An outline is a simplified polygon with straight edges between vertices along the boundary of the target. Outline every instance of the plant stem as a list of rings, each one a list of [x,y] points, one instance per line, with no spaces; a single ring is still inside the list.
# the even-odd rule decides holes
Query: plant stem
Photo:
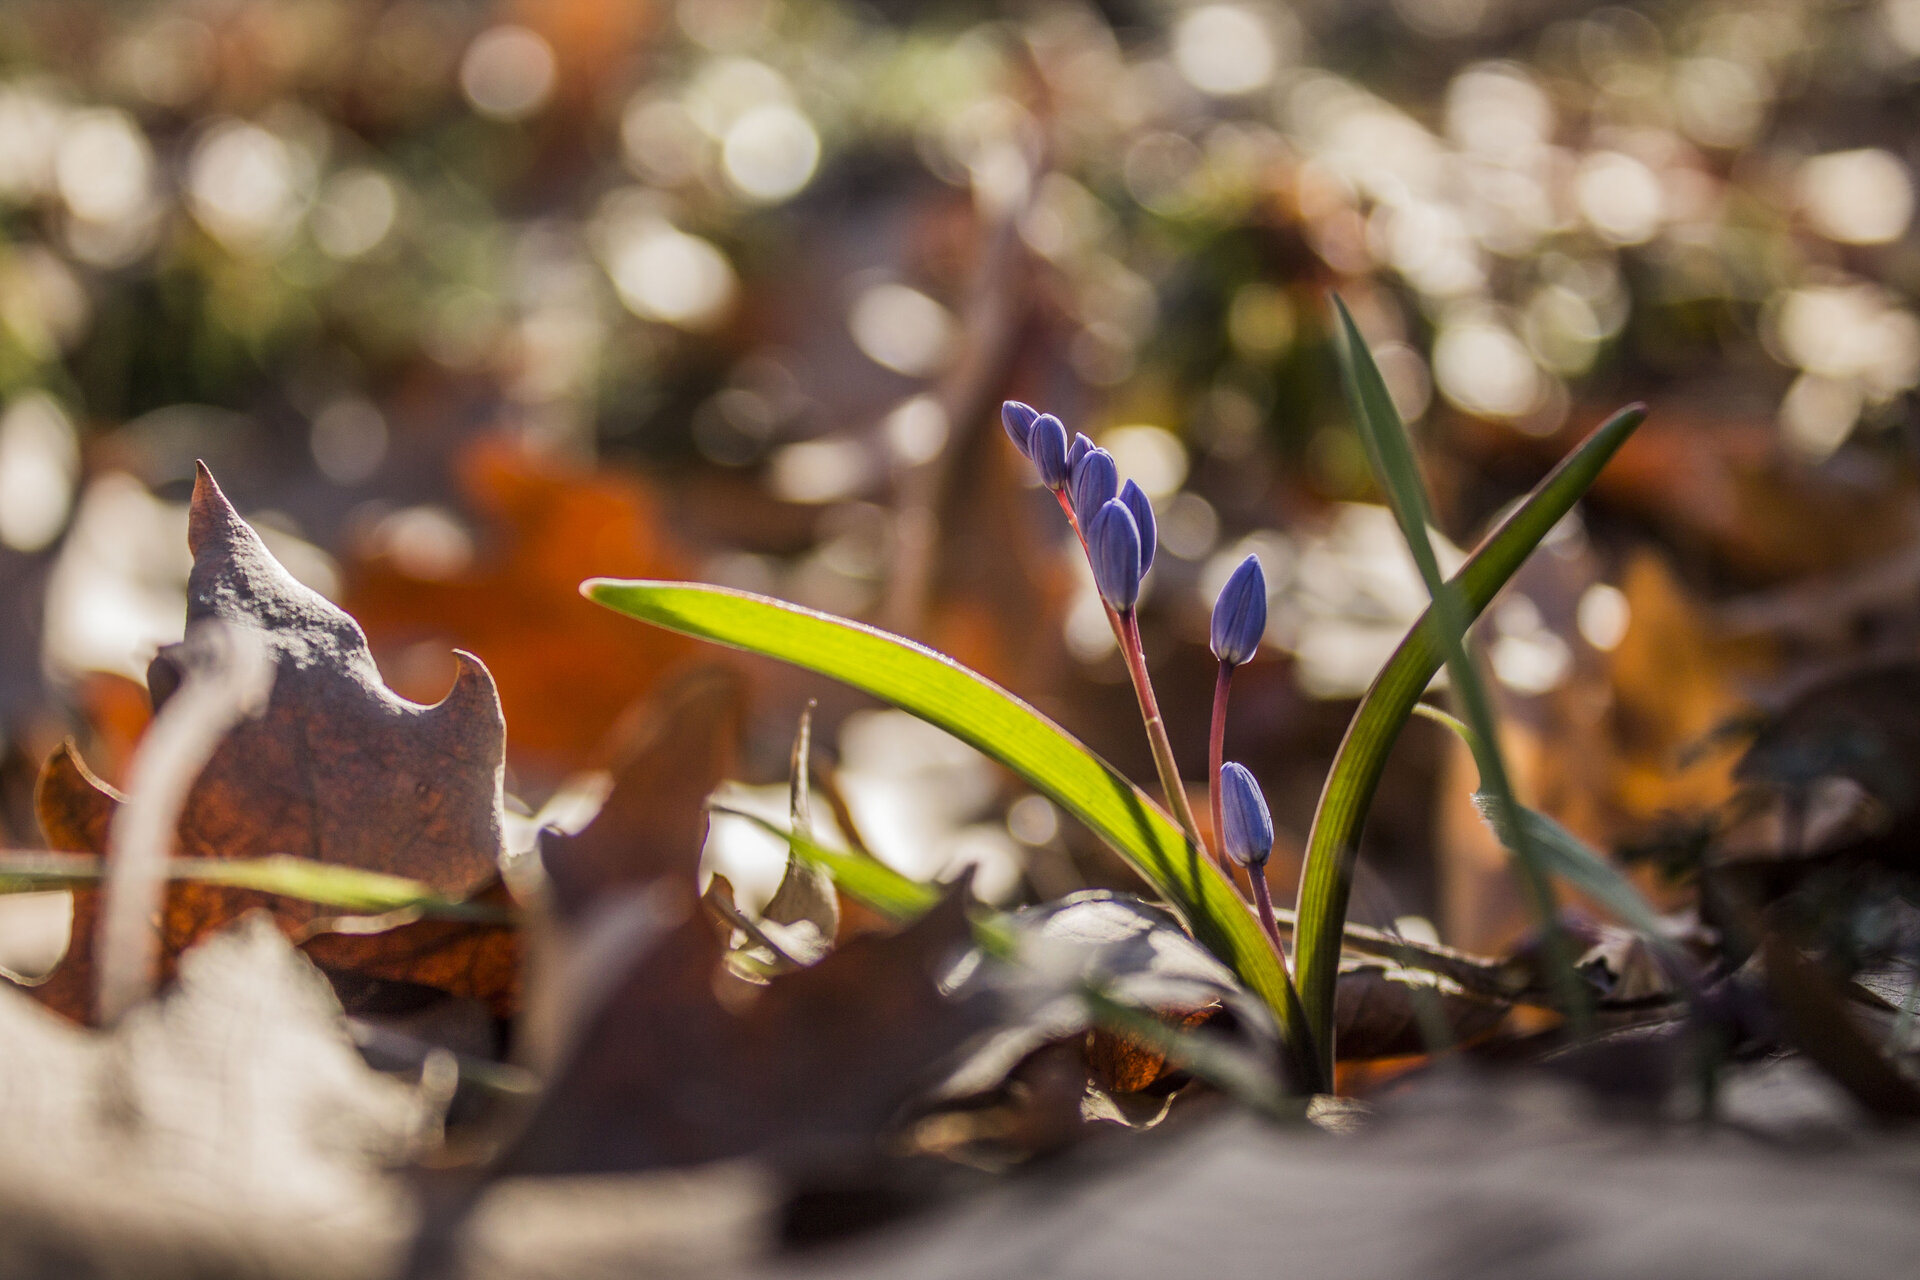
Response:
[[[1139,703],[1160,782],[1176,820],[1195,847],[1220,861],[1232,884],[1231,869],[1223,855],[1214,855],[1201,835],[1183,786],[1147,669],[1134,613],[1120,614],[1102,599],[1102,603],[1123,655]],[[1085,552],[1087,547],[1084,531],[1080,527],[1068,494],[1063,489],[1055,491],[1056,499]]]
[[[1163,789],[1176,819],[1189,839],[1204,853],[1210,849],[1202,838],[1183,786],[1147,669],[1135,611],[1117,615],[1121,646],[1142,713],[1150,746]]]
[[[1220,661],[1212,709],[1209,744],[1209,781],[1210,814],[1217,859],[1229,882],[1233,880],[1233,863],[1225,852],[1220,777],[1224,761],[1224,728],[1234,667],[1231,663]]]
[[[1258,918],[1271,944],[1285,981],[1287,1022],[1302,1032],[1297,1036],[1283,1026],[1283,1034],[1300,1079],[1315,1092],[1332,1091],[1331,1075],[1322,1077],[1320,1059],[1306,1030],[1305,1013],[1282,940],[1266,877],[1266,865],[1247,867]]]
[[[1265,865],[1247,868],[1255,903],[1257,916],[1281,961],[1283,972],[1288,969],[1287,959],[1265,874]]]
[[[1135,612],[1119,613],[1101,601],[1120,646],[1139,703],[1160,782],[1177,822],[1197,850],[1216,858],[1229,885],[1234,884],[1233,865],[1223,848],[1215,854],[1202,838],[1181,780],[1148,672]],[[1285,986],[1284,1039],[1300,1079],[1311,1092],[1331,1090],[1330,1070],[1323,1072],[1277,923],[1263,868],[1248,869],[1261,924],[1272,947]],[[1218,781],[1224,738],[1224,717],[1232,668],[1223,662],[1217,683],[1210,748],[1211,770],[1210,791],[1215,842],[1221,841],[1221,804]],[[1065,491],[1056,491],[1056,498],[1085,551],[1087,542]]]

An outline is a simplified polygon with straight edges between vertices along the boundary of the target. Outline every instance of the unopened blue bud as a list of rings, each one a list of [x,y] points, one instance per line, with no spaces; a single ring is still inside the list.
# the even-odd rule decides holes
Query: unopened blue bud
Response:
[[[1019,401],[1009,400],[1003,403],[1001,414],[1003,425],[1007,434],[1022,455],[1030,458],[1032,454],[1031,437],[1035,421],[1040,416],[1037,410]]]
[[[1120,490],[1119,499],[1134,517],[1141,541],[1141,573],[1143,577],[1151,567],[1157,544],[1157,523],[1150,501],[1142,489],[1130,478]]]
[[[1234,761],[1221,766],[1220,789],[1222,830],[1219,837],[1225,852],[1239,865],[1258,870],[1265,865],[1273,851],[1274,835],[1270,814],[1260,787],[1246,768]]]
[[[1107,501],[1100,507],[1086,527],[1087,549],[1095,581],[1102,598],[1117,612],[1126,613],[1134,607],[1139,595],[1141,547],[1138,529],[1126,507],[1116,499]]]
[[[1095,446],[1093,441],[1083,433],[1076,433],[1069,444],[1065,457],[1070,475],[1079,463]]]
[[[1221,662],[1236,666],[1247,662],[1256,652],[1267,625],[1267,594],[1263,570],[1256,555],[1249,555],[1234,571],[1220,593],[1212,614],[1210,643],[1213,652]]]
[[[1050,414],[1041,414],[1035,419],[1029,436],[1030,454],[1042,481],[1048,488],[1057,491],[1067,483],[1070,473],[1066,457],[1067,443],[1064,427],[1058,418]]]
[[[1076,519],[1083,529],[1103,504],[1116,497],[1119,483],[1116,462],[1108,451],[1096,447],[1086,452],[1073,467],[1069,490]]]

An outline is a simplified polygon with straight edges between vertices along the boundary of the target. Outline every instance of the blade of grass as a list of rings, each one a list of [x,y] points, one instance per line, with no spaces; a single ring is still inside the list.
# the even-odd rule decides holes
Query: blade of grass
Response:
[[[1468,728],[1484,795],[1497,833],[1510,838],[1514,864],[1541,923],[1547,963],[1556,983],[1564,976],[1564,1007],[1576,1025],[1585,1021],[1584,994],[1571,970],[1573,956],[1559,924],[1554,889],[1524,822],[1500,744],[1491,699],[1465,644],[1471,618],[1457,590],[1442,573],[1429,533],[1430,511],[1413,444],[1369,349],[1338,295],[1332,299],[1339,324],[1335,345],[1348,398],[1377,479],[1381,483],[1433,603],[1442,655],[1451,678],[1452,697]]]
[[[381,916],[398,911],[414,911],[436,918],[492,923],[511,921],[513,914],[500,908],[448,899],[422,883],[411,879],[284,855],[242,859],[171,858],[165,865],[166,878],[241,888],[345,910]],[[0,893],[38,892],[96,884],[104,878],[106,859],[90,854],[21,852],[0,855]]]
[[[1334,990],[1360,832],[1392,745],[1443,660],[1434,608],[1430,608],[1389,658],[1356,711],[1327,776],[1311,830],[1299,894],[1295,956],[1298,990],[1323,1069],[1330,1069]],[[1635,404],[1613,415],[1542,481],[1485,540],[1451,581],[1467,619],[1477,615],[1585,491],[1645,417],[1646,408]]]
[[[1473,801],[1504,847],[1512,850],[1523,838],[1549,871],[1604,906],[1623,923],[1646,936],[1656,949],[1670,946],[1658,915],[1630,880],[1600,854],[1551,817],[1525,805],[1517,806],[1525,837],[1500,829],[1502,818],[1484,790],[1474,794]],[[1478,758],[1479,746],[1471,728],[1443,710],[1423,702],[1415,705],[1413,713],[1442,725],[1456,734]]]
[[[716,801],[708,805],[709,811],[746,821],[787,843],[794,857],[826,874],[851,897],[899,923],[911,922],[938,903],[942,894],[936,886],[913,880],[873,858],[861,854],[829,849],[798,828],[784,828],[760,815]]]
[[[1007,691],[935,651],[879,630],[765,597],[701,584],[597,579],[583,584],[583,593],[600,604],[654,625],[781,660],[849,684],[940,727],[1000,762],[1076,817],[1123,856],[1179,914],[1196,937],[1272,1009],[1305,1067],[1303,1022],[1275,953],[1245,903],[1213,863],[1146,794],[1055,724]]]

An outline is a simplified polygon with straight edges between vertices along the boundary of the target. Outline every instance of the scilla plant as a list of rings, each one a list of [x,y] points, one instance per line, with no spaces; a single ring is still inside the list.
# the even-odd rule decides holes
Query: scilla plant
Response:
[[[1435,602],[1403,640],[1362,699],[1329,771],[1312,827],[1295,916],[1291,966],[1264,874],[1274,837],[1266,803],[1250,770],[1221,758],[1232,673],[1253,656],[1266,626],[1266,584],[1257,559],[1236,568],[1215,606],[1210,646],[1219,663],[1210,734],[1209,789],[1215,848],[1210,849],[1188,803],[1142,650],[1136,610],[1156,545],[1154,511],[1136,483],[1122,484],[1113,457],[1083,434],[1069,438],[1060,419],[1012,401],[1002,411],[1004,427],[1077,533],[1128,670],[1141,712],[1166,808],[1027,703],[951,659],[903,637],[773,599],[714,586],[666,581],[591,580],[582,586],[589,599],[655,625],[774,658],[838,679],[935,724],[988,754],[1073,815],[1131,864],[1215,955],[1273,1010],[1304,1089],[1325,1090],[1333,1078],[1333,996],[1362,824],[1393,742],[1443,662],[1484,751],[1477,752],[1495,828],[1515,849],[1536,901],[1551,919],[1550,870],[1591,882],[1605,879],[1605,868],[1568,841],[1539,840],[1542,820],[1514,805],[1475,671],[1465,655],[1465,629],[1577,500],[1645,416],[1635,405],[1606,421],[1512,510],[1451,579],[1440,578],[1426,536],[1426,507],[1410,443],[1367,348],[1340,307],[1336,342],[1351,403],[1381,486],[1392,502]],[[793,833],[857,897],[856,879],[875,881],[850,854],[827,855]],[[1247,871],[1252,902],[1233,884],[1234,867]],[[904,903],[914,896],[896,884],[891,892]]]

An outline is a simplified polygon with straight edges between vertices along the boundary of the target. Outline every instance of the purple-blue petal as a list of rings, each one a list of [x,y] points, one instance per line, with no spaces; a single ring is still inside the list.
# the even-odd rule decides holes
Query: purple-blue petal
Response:
[[[1263,867],[1270,857],[1274,841],[1273,827],[1268,807],[1258,784],[1246,767],[1234,762],[1228,762],[1222,766],[1219,782],[1222,820],[1221,843],[1228,856],[1240,865],[1256,869]]]
[[[1236,666],[1247,662],[1256,652],[1266,629],[1268,612],[1267,593],[1263,570],[1256,555],[1249,555],[1234,571],[1220,593],[1212,613],[1210,643],[1214,655],[1224,663]]]
[[[1093,441],[1083,433],[1076,433],[1069,443],[1066,453],[1066,460],[1069,474],[1095,446]]]
[[[1041,414],[1034,421],[1030,435],[1031,457],[1042,481],[1049,489],[1058,490],[1065,485],[1070,474],[1066,459],[1067,443],[1064,427],[1058,418],[1050,414]]]
[[[1134,517],[1141,541],[1141,572],[1143,577],[1152,565],[1157,545],[1157,524],[1150,500],[1137,483],[1130,479],[1120,490],[1119,499]]]
[[[1141,573],[1139,532],[1129,511],[1117,499],[1107,501],[1094,514],[1086,529],[1088,556],[1098,590],[1107,604],[1117,612],[1124,613],[1132,609],[1138,600]]]
[[[1002,422],[1008,436],[1024,457],[1032,458],[1031,438],[1034,424],[1039,416],[1038,411],[1023,402],[1009,400],[1004,402],[1001,411]]]
[[[1085,453],[1073,467],[1069,490],[1076,518],[1083,529],[1103,504],[1116,497],[1119,488],[1117,466],[1111,454],[1104,449],[1094,448]]]

